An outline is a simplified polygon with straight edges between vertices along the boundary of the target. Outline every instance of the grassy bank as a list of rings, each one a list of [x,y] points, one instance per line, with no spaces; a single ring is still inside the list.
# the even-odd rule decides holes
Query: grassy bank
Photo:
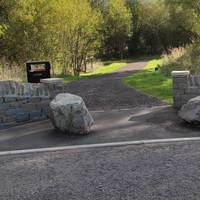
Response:
[[[79,77],[75,76],[65,76],[63,77],[65,81],[65,83],[68,83],[75,80],[80,80],[91,77],[104,75],[105,74],[111,73],[118,70],[127,64],[126,63],[125,61],[106,61],[108,62],[103,62],[102,65],[98,66],[97,68],[90,72],[85,73],[81,73]]]
[[[166,102],[170,104],[172,104],[172,80],[170,76],[166,76],[162,74],[160,70],[156,71],[155,72],[155,67],[162,64],[162,60],[160,59],[154,59],[149,62],[148,63],[146,67],[141,71],[128,77],[123,80],[124,84],[131,86],[137,89],[138,90],[150,95],[155,96]]]

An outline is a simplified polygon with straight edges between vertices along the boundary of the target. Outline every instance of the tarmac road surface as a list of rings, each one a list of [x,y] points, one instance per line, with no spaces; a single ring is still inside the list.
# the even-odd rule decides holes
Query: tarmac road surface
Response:
[[[200,199],[200,141],[191,142],[168,143],[160,144],[132,145],[121,147],[114,147],[66,150],[65,151],[27,154],[6,156],[0,156],[0,199],[3,200],[93,200],[167,200],[195,200]]]

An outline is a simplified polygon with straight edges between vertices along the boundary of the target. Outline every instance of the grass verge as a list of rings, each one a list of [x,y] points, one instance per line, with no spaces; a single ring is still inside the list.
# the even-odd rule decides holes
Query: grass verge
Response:
[[[138,90],[150,95],[157,97],[166,102],[170,104],[172,104],[173,100],[172,99],[172,80],[170,76],[166,76],[162,74],[160,70],[156,71],[155,72],[155,67],[160,66],[161,66],[162,62],[162,59],[154,59],[150,61],[149,61],[147,65],[144,69],[139,72],[128,77],[123,79],[124,84],[135,88]]]
[[[70,83],[68,82],[80,80],[91,77],[101,76],[105,74],[111,73],[118,70],[127,64],[125,61],[108,61],[103,63],[103,66],[101,66],[97,67],[94,71],[86,73],[81,73],[79,77],[75,76],[72,76],[70,75],[62,77],[63,78],[64,78],[65,83]]]

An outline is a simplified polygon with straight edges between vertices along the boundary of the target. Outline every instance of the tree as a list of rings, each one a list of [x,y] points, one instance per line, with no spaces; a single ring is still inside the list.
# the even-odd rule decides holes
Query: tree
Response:
[[[129,49],[130,55],[137,54],[162,54],[163,52],[167,52],[172,48],[185,45],[192,42],[195,36],[192,30],[192,23],[188,14],[177,4],[175,5],[173,1],[162,0],[146,1],[137,1],[127,0],[127,4],[130,8],[133,16],[133,34],[129,43]]]
[[[96,9],[92,9],[88,0],[56,0],[54,6],[56,10],[54,18],[56,22],[56,32],[57,30],[61,50],[60,52],[61,60],[63,60],[63,73],[65,74],[72,69],[74,75],[78,76],[82,68],[83,61],[85,60],[87,56],[95,55],[96,50],[99,45],[99,39],[100,35],[99,32],[99,28],[101,21],[101,15]]]
[[[30,59],[43,59],[48,57],[51,51],[50,45],[53,45],[49,41],[49,24],[48,19],[51,11],[48,6],[51,0],[18,0],[8,9],[7,13],[7,18],[5,24],[6,28],[0,42],[3,47],[3,53],[10,64],[14,63],[19,65]]]
[[[123,58],[125,49],[126,49],[128,40],[131,35],[132,22],[131,19],[131,13],[129,9],[127,8],[124,0],[109,0],[107,6],[107,10],[106,8],[103,14],[104,15],[103,34],[104,38],[103,43],[103,56]]]
[[[190,20],[190,22],[193,27],[193,29],[192,29],[198,36],[199,38],[200,36],[200,25],[199,21],[200,13],[200,0],[192,0],[194,1],[186,0],[173,0],[171,3],[172,4],[177,7],[179,6],[180,8],[180,5],[183,9],[185,13]],[[169,5],[170,3],[171,2],[169,0],[166,0]]]

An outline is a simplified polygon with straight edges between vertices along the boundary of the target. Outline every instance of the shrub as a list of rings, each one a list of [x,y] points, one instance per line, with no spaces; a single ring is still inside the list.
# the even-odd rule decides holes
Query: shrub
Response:
[[[188,70],[193,74],[195,74],[200,73],[200,43],[198,42],[191,45],[189,45],[183,48],[183,47],[172,49],[168,55],[163,55],[163,65],[161,69],[163,73],[168,75],[174,70]]]

